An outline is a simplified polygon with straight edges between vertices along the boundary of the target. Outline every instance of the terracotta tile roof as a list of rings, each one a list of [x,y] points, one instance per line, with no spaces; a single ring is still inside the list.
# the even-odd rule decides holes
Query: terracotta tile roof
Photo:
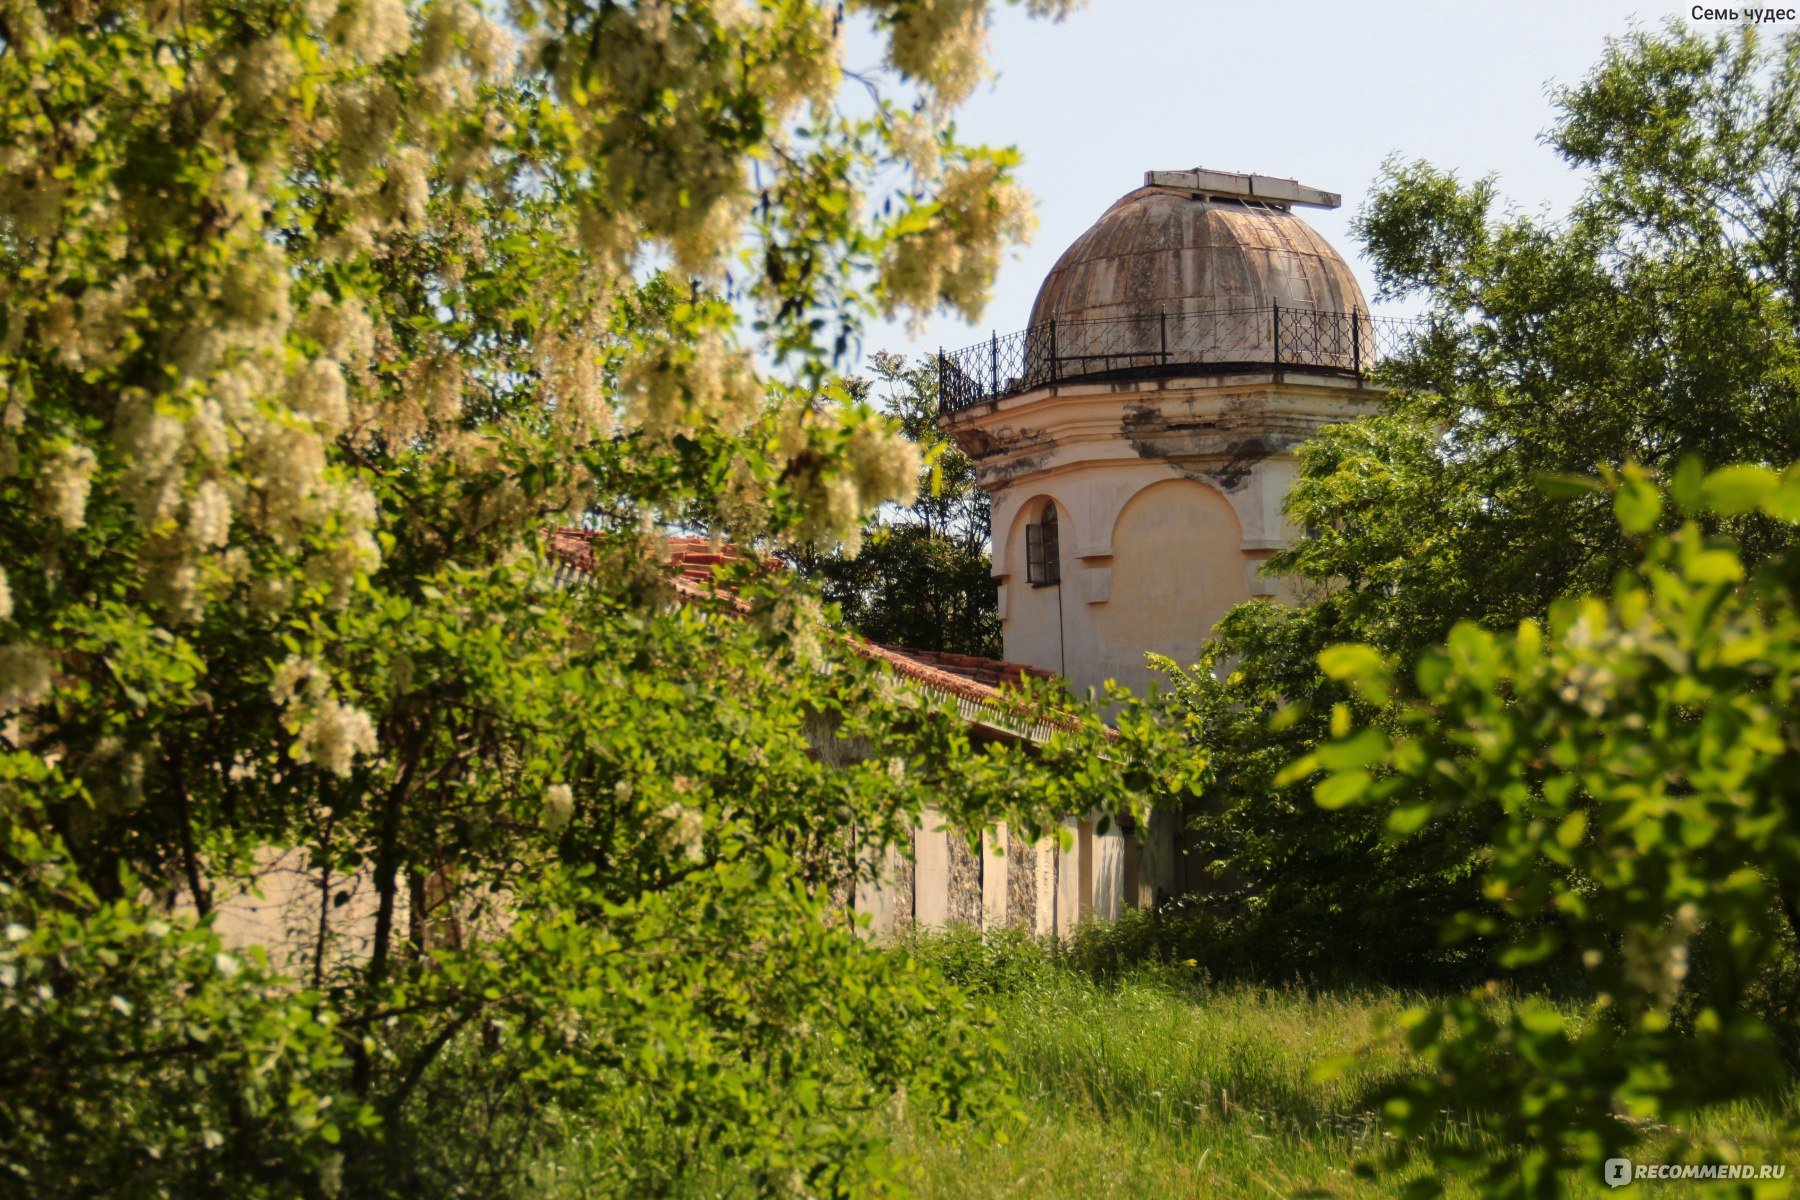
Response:
[[[715,545],[707,539],[688,536],[672,536],[667,539],[666,565],[672,569],[668,580],[681,599],[692,601],[717,599],[725,601],[737,612],[747,614],[751,609],[729,589],[713,586],[714,571],[721,566],[739,563],[752,563],[769,570],[783,569],[778,560],[762,560],[746,554],[733,545]],[[596,541],[606,536],[605,532],[562,527],[552,530],[548,536],[550,553],[566,566],[584,574],[592,574],[597,566],[593,546]]]
[[[955,698],[962,713],[976,724],[993,727],[993,719],[1003,713],[1009,718],[999,730],[1036,739],[1047,734],[1050,728],[1073,725],[1064,718],[1016,716],[1016,704],[1005,696],[1003,689],[1017,685],[1027,676],[1048,681],[1054,674],[1033,666],[987,658],[877,644],[856,636],[847,636],[845,642],[860,655],[884,663],[899,675]],[[775,559],[761,559],[730,544],[719,545],[699,537],[675,536],[668,539],[667,567],[671,568],[670,581],[678,596],[689,602],[725,600],[738,614],[748,614],[750,606],[729,589],[713,586],[713,572],[720,566],[749,562],[767,570],[786,569]],[[549,551],[563,566],[582,575],[592,575],[597,565],[592,544],[606,533],[564,527],[548,533]]]
[[[1027,675],[1044,681],[1054,678],[1053,672],[1024,664],[975,656],[899,647],[889,647],[918,663],[960,676],[991,687],[1018,686]]]

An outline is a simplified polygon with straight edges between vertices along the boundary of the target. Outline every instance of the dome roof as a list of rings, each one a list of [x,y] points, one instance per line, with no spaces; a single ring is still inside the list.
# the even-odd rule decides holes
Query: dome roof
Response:
[[[1043,283],[1032,310],[1031,324],[1132,319],[1269,308],[1367,314],[1367,304],[1348,266],[1326,240],[1281,203],[1232,198],[1181,188],[1146,186],[1124,196],[1064,252]]]

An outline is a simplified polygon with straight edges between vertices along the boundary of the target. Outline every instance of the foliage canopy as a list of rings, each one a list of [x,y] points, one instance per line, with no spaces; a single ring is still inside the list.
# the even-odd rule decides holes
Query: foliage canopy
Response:
[[[1079,789],[1129,807],[1159,786],[1152,758],[1089,755],[1098,725],[1077,715],[1041,756],[972,745],[960,720],[841,654],[804,588],[757,573],[735,580],[750,615],[675,605],[660,568],[658,525],[701,509],[739,543],[768,545],[846,536],[879,501],[910,498],[917,457],[866,405],[814,406],[867,313],[979,307],[1001,250],[1029,225],[1009,151],[959,145],[946,117],[983,74],[985,0],[538,2],[496,10],[465,0],[10,3],[0,8],[0,782],[0,1146],[0,1172],[38,1194],[499,1194],[580,1124],[605,1121],[632,1145],[593,1185],[651,1195],[674,1185],[699,1140],[727,1148],[767,1193],[879,1190],[887,1177],[867,1116],[896,1092],[937,1115],[999,1104],[982,1015],[930,973],[873,951],[841,919],[852,828],[873,844],[902,830],[926,801],[975,827],[1007,810],[1026,829]],[[208,927],[278,852],[302,876],[305,901],[273,958],[226,950]],[[838,103],[844,21],[872,22],[885,54],[884,96],[854,110]],[[592,587],[555,587],[539,535],[555,522],[603,523]]]
[[[1465,183],[1425,163],[1391,162],[1357,222],[1384,296],[1423,302],[1429,333],[1377,378],[1390,389],[1380,414],[1329,429],[1305,447],[1286,511],[1308,534],[1273,562],[1310,601],[1293,609],[1248,605],[1228,615],[1202,668],[1176,681],[1201,723],[1217,774],[1198,824],[1198,853],[1220,866],[1242,942],[1291,965],[1335,961],[1413,979],[1480,969],[1481,945],[1439,946],[1435,915],[1477,900],[1474,881],[1495,813],[1464,807],[1431,838],[1388,842],[1377,807],[1322,814],[1303,788],[1275,783],[1284,765],[1329,737],[1327,713],[1346,693],[1317,669],[1316,655],[1334,642],[1359,641],[1406,662],[1465,620],[1493,630],[1544,617],[1558,598],[1604,592],[1640,553],[1598,493],[1553,494],[1542,481],[1636,463],[1664,475],[1689,455],[1707,463],[1800,461],[1800,293],[1796,293],[1796,216],[1800,198],[1800,35],[1765,42],[1751,28],[1711,35],[1677,25],[1615,39],[1586,79],[1558,93],[1559,118],[1546,139],[1589,183],[1570,212],[1555,217],[1502,210],[1493,180]],[[1751,566],[1786,548],[1792,531],[1756,511],[1698,514],[1708,530],[1729,533]]]
[[[1465,909],[1450,919],[1446,937],[1498,936],[1500,968],[1524,968],[1566,948],[1580,959],[1591,999],[1572,1015],[1540,999],[1503,1009],[1491,987],[1402,1017],[1403,1036],[1426,1062],[1389,1090],[1385,1111],[1398,1129],[1424,1142],[1443,1167],[1482,1166],[1490,1195],[1561,1195],[1559,1172],[1628,1154],[1652,1128],[1692,1129],[1703,1106],[1741,1097],[1772,1097],[1793,1084],[1796,938],[1800,935],[1800,836],[1793,826],[1800,638],[1800,562],[1791,550],[1748,571],[1733,542],[1706,533],[1697,515],[1800,521],[1800,471],[1737,466],[1706,474],[1691,460],[1672,477],[1670,521],[1663,494],[1635,467],[1610,489],[1622,530],[1645,541],[1642,567],[1622,576],[1610,596],[1557,601],[1545,625],[1529,619],[1503,635],[1464,621],[1417,660],[1407,696],[1389,659],[1368,644],[1341,643],[1320,655],[1321,669],[1383,709],[1381,724],[1356,724],[1347,704],[1333,711],[1334,738],[1289,769],[1295,778],[1326,772],[1312,792],[1323,808],[1372,807],[1382,811],[1388,841],[1433,839],[1441,822],[1471,808],[1496,814],[1477,884],[1496,912]],[[1667,1152],[1685,1160],[1777,1162],[1781,1149],[1682,1136]],[[1443,1112],[1466,1113],[1492,1140],[1443,1137]]]

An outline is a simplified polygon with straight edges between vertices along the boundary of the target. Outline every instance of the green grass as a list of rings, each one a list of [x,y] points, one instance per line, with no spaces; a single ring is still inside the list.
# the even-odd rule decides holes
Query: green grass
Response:
[[[897,1096],[876,1130],[892,1140],[900,1183],[925,1200],[1040,1200],[1160,1197],[1386,1197],[1398,1194],[1407,1175],[1368,1179],[1355,1174],[1356,1163],[1380,1149],[1374,1095],[1388,1080],[1416,1065],[1382,1029],[1384,1022],[1431,997],[1382,986],[1215,983],[1190,966],[1141,967],[1097,979],[1081,968],[1077,952],[1020,936],[987,937],[965,931],[909,938],[894,950],[929,961],[994,1011],[1020,1119],[942,1127]],[[686,1164],[658,1195],[728,1197],[755,1195],[754,1185],[730,1159],[684,1143],[681,1130],[663,1130],[596,1127],[566,1146],[540,1177],[540,1195],[598,1195],[584,1179],[627,1177],[644,1155]],[[1707,1129],[1751,1145],[1776,1146],[1797,1115],[1792,1095],[1778,1112],[1743,1103],[1708,1113]],[[1630,1197],[1643,1189],[1610,1192],[1596,1170],[1570,1182],[1574,1196]],[[1315,1064],[1358,1053],[1357,1065],[1325,1082],[1312,1077]],[[1447,1196],[1477,1195],[1466,1181],[1446,1179]],[[1651,1162],[1665,1137],[1652,1139],[1638,1157]]]
[[[1289,1196],[1310,1191],[1350,1196],[1392,1194],[1353,1176],[1352,1165],[1378,1135],[1361,1097],[1399,1065],[1396,1055],[1381,1055],[1328,1083],[1312,1082],[1308,1071],[1320,1060],[1350,1053],[1373,1040],[1377,1018],[1405,1007],[1406,996],[1373,990],[1326,993],[1241,986],[1211,987],[1159,972],[1101,986],[1060,968],[1030,987],[990,997],[1005,1033],[1025,1120],[1000,1141],[987,1130],[941,1133],[924,1122],[897,1121],[893,1131],[908,1181],[926,1197],[992,1197]]]
[[[1025,1118],[1016,1128],[944,1130],[905,1115],[889,1123],[908,1183],[924,1198],[1188,1197],[1392,1196],[1401,1181],[1357,1178],[1354,1163],[1377,1148],[1371,1092],[1409,1064],[1402,1052],[1378,1034],[1380,1022],[1427,998],[1387,988],[1215,985],[1179,968],[1135,972],[1111,983],[1097,983],[1036,950],[1041,966],[1031,967],[1029,946],[984,947],[964,937],[922,939],[910,947],[985,996],[999,1017]],[[1709,1114],[1709,1129],[1765,1144],[1783,1117],[1744,1104]],[[1366,1048],[1371,1051],[1357,1066],[1327,1083],[1310,1078],[1315,1063]],[[1571,1181],[1576,1195],[1609,1195],[1597,1177]],[[1446,1179],[1448,1196],[1473,1195],[1467,1184]]]

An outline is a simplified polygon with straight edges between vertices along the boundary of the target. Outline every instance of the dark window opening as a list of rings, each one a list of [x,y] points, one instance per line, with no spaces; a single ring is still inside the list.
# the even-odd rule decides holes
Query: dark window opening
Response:
[[[1046,503],[1039,522],[1027,525],[1027,581],[1034,587],[1060,584],[1060,558],[1057,515],[1054,503]]]

